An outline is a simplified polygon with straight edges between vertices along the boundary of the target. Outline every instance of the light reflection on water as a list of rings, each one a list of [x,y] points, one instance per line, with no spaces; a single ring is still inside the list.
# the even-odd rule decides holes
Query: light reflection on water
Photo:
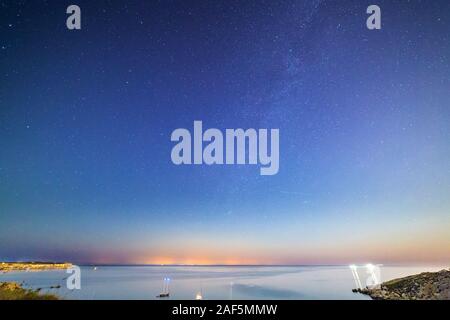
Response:
[[[35,288],[44,288],[43,291],[54,293],[65,299],[154,299],[162,291],[163,279],[168,276],[171,280],[170,287],[170,299],[194,299],[197,292],[201,291],[204,299],[370,299],[364,295],[352,293],[351,289],[355,287],[351,272],[347,266],[99,266],[96,271],[90,266],[81,266],[81,290],[67,290],[65,278],[69,275],[63,271],[19,272],[0,274],[0,281],[15,281],[21,283],[26,287]],[[445,267],[423,267],[387,266],[381,268],[382,281],[427,271],[438,271]],[[44,289],[56,285],[61,285],[60,289]]]

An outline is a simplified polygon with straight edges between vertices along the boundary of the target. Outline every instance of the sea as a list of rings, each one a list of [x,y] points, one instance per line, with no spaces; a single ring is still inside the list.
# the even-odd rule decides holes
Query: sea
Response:
[[[210,300],[241,300],[314,299],[336,299],[353,300],[370,299],[369,297],[352,291],[357,285],[354,274],[348,266],[157,266],[153,265],[125,266],[80,266],[80,289],[69,289],[66,283],[70,274],[65,270],[30,272],[23,271],[0,274],[0,281],[14,281],[22,284],[25,288],[38,289],[42,292],[57,294],[62,299],[102,300],[107,299],[123,300],[136,299],[174,299],[193,300],[199,297]],[[446,266],[385,266],[379,265],[377,276],[380,282],[428,271],[440,271]],[[357,266],[358,276],[363,287],[373,279],[365,266]],[[159,293],[170,292],[169,298],[158,298]]]

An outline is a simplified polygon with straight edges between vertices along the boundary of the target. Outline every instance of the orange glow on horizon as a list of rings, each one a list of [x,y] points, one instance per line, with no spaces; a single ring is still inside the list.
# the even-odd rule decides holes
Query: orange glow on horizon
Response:
[[[254,265],[265,264],[261,261],[249,259],[235,259],[237,258],[229,259],[231,258],[223,259],[197,258],[188,258],[182,259],[184,258],[162,257],[156,257],[145,260],[144,264],[161,265]]]

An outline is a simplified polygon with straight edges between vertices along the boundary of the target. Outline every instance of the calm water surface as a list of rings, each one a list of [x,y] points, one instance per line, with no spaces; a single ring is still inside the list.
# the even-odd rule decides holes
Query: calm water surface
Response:
[[[43,288],[43,291],[54,293],[65,299],[157,299],[156,295],[163,291],[163,278],[170,278],[170,299],[195,299],[196,294],[201,291],[205,299],[369,299],[365,295],[351,293],[351,289],[356,287],[349,266],[206,266],[100,266],[96,270],[91,266],[81,266],[81,290],[67,290],[65,278],[69,275],[62,271],[26,272],[19,272],[0,274],[0,281],[17,281],[30,288]],[[445,267],[383,266],[381,270],[382,281],[426,271],[438,271]],[[365,272],[362,268],[360,272],[361,279],[365,280]],[[56,285],[61,285],[61,289],[47,289]]]

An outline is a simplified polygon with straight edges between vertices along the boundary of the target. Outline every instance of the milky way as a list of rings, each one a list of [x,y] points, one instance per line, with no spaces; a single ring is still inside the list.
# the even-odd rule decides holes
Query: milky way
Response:
[[[82,30],[66,30],[66,1],[5,1],[0,2],[0,260],[37,259],[81,262],[174,263],[261,263],[436,262],[449,261],[450,168],[449,45],[450,4],[446,1],[376,1],[382,12],[382,30],[366,29],[368,1],[179,1],[154,3],[150,1],[74,1],[82,11]],[[172,163],[170,134],[174,129],[190,127],[196,119],[209,128],[277,128],[280,133],[280,171],[274,176],[260,176],[253,166],[177,166]]]

